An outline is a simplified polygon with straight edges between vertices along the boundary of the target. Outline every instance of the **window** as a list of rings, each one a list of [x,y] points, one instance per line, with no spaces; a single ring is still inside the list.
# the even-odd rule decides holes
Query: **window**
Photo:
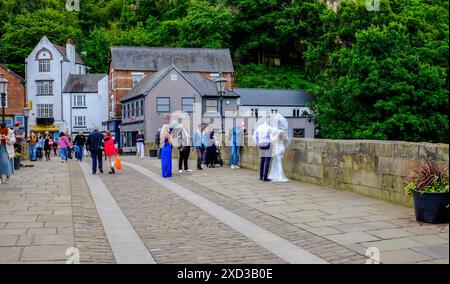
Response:
[[[80,72],[78,72],[81,76],[82,72],[82,67],[80,66],[78,66],[78,71]]]
[[[258,117],[258,109],[251,109],[251,116],[254,117]]]
[[[127,105],[127,117],[130,118],[131,116],[131,106],[129,102]]]
[[[298,109],[293,109],[293,117],[300,117],[300,110]]]
[[[205,102],[205,111],[208,112],[218,112],[218,101],[216,100],[207,99]]]
[[[124,105],[122,105],[122,117],[125,121],[126,117],[126,106]]]
[[[38,59],[39,68],[39,72],[42,73],[50,72],[50,59],[40,59],[39,61]]]
[[[74,127],[85,127],[86,125],[86,117],[84,116],[75,116],[74,119]]]
[[[37,95],[53,95],[53,81],[38,81],[36,82],[37,90]]]
[[[171,74],[171,80],[173,81],[177,81],[177,74]]]
[[[194,107],[195,99],[193,98],[182,98],[182,110],[183,112],[192,113],[194,112]]]
[[[166,113],[170,112],[170,98],[157,98],[157,112],[160,113]]]
[[[144,100],[141,100],[140,103],[140,116],[144,116]]]
[[[86,96],[84,95],[74,95],[73,100],[73,107],[78,108],[86,107]]]
[[[132,73],[132,75],[133,87],[137,85],[144,77],[144,73]]]
[[[220,74],[219,76],[219,73],[210,73],[210,78],[213,82],[214,81],[218,78],[219,78]]]
[[[135,117],[135,102],[132,102],[131,107],[132,112],[131,110],[132,115],[130,116]]]
[[[296,138],[305,138],[305,129],[303,128],[294,128],[293,131],[293,137]]]
[[[37,118],[53,118],[53,105],[51,104],[37,104]]]
[[[8,94],[7,89],[7,88],[6,86],[6,90],[4,90],[6,94],[5,99],[5,108],[7,108],[8,100],[7,92]],[[2,74],[0,74],[0,78],[4,78],[4,75]],[[0,106],[1,108],[1,104]]]

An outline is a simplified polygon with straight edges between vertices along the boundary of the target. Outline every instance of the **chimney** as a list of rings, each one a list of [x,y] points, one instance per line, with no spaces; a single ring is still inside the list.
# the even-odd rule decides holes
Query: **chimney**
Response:
[[[75,64],[75,44],[73,40],[72,39],[68,39],[66,45],[66,54],[69,61],[73,64]]]

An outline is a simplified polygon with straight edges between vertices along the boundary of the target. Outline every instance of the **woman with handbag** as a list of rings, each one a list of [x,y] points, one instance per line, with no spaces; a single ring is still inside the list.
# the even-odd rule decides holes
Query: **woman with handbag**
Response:
[[[111,134],[110,131],[106,131],[106,134],[103,139],[104,149],[106,159],[107,159],[110,166],[111,170],[108,174],[115,174],[115,169],[114,169],[116,162],[116,155],[118,154],[118,150],[115,146],[114,139]]]
[[[0,184],[6,183],[10,183],[10,178],[14,171],[13,158],[15,157],[14,144],[16,141],[13,131],[7,127],[5,123],[1,123],[0,126]],[[3,176],[6,176],[6,180],[3,182]]]
[[[184,171],[191,172],[193,171],[188,167],[188,161],[191,149],[190,145],[191,147],[189,132],[187,131],[185,126],[183,124],[182,129],[181,128],[178,132],[177,136],[178,140],[179,160],[179,173],[182,174],[183,172],[183,164],[184,166]]]

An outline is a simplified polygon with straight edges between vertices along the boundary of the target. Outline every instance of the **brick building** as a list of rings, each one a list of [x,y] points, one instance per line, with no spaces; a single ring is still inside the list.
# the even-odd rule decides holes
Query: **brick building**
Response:
[[[9,128],[13,128],[16,121],[20,122],[21,124],[22,131],[24,131],[24,120],[23,109],[26,103],[25,98],[25,83],[23,78],[5,66],[0,63],[0,77],[5,78],[8,82],[6,97],[5,120]]]

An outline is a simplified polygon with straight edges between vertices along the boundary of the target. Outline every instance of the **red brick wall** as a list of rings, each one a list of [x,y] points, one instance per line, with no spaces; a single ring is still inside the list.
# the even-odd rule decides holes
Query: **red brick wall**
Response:
[[[19,114],[23,114],[23,109],[25,105],[25,88],[23,80],[20,77],[10,70],[1,65],[0,66],[0,74],[8,80],[7,95],[7,106],[5,109],[5,115]]]

